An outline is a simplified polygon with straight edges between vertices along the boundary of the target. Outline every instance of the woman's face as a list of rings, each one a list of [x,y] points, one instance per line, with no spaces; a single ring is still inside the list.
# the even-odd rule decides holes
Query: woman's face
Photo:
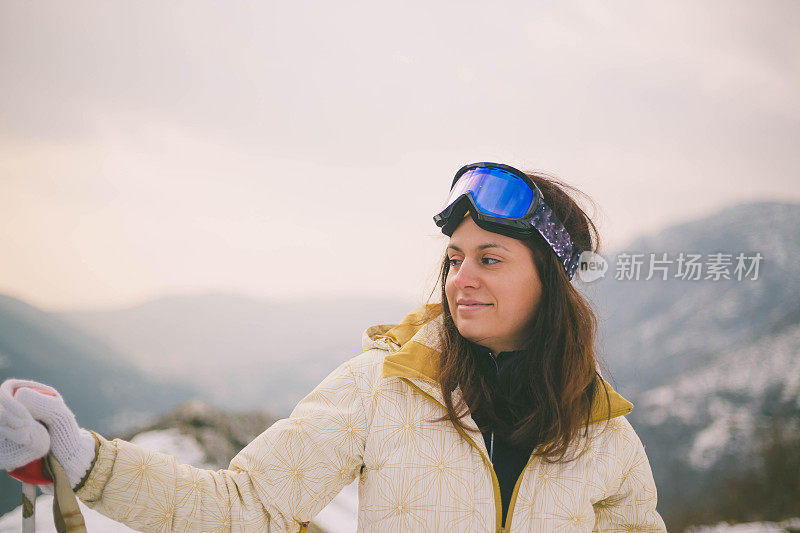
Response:
[[[450,239],[447,251],[450,267],[445,286],[449,310],[461,335],[471,341],[489,348],[494,354],[519,348],[524,338],[526,329],[533,319],[541,297],[542,286],[531,250],[519,240],[481,229],[469,215],[457,228]]]

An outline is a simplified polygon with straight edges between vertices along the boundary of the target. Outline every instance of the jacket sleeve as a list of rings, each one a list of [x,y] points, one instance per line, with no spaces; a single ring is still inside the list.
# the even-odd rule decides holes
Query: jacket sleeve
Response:
[[[359,472],[366,440],[367,423],[361,396],[352,369],[354,358],[338,367],[295,407],[289,418],[279,420],[252,441],[233,458],[227,470],[209,471],[178,463],[173,456],[149,450],[120,439],[109,441],[95,433],[100,444],[97,456],[88,476],[75,494],[89,507],[114,520],[140,531],[303,531],[310,520],[345,486],[351,482]]]
[[[657,491],[648,459],[643,444],[625,417],[620,417],[622,421],[622,440],[629,445],[621,447],[624,455],[620,458],[623,463],[621,478],[616,482],[618,487],[613,494],[594,504],[596,520],[594,531],[601,532],[621,532],[634,531],[658,533],[667,533],[665,523],[656,509],[657,501]]]

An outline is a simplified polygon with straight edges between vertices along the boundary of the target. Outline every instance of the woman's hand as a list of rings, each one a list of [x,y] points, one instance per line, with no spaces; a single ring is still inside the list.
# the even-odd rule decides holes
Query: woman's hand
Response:
[[[43,457],[47,454],[50,448],[50,437],[46,427],[35,420],[28,410],[13,397],[14,383],[21,381],[10,379],[3,382],[0,386],[0,469],[10,471],[14,470]]]
[[[80,428],[73,413],[66,405],[62,397],[54,388],[34,381],[17,379],[9,379],[0,384],[0,401],[5,409],[8,404],[14,417],[9,417],[9,422],[0,425],[0,432],[4,431],[10,438],[15,437],[17,442],[25,441],[26,437],[22,430],[12,429],[19,425],[19,420],[30,422],[42,429],[34,429],[32,424],[27,430],[37,442],[26,445],[24,457],[29,459],[24,464],[47,454],[48,448],[41,442],[43,429],[50,450],[63,468],[73,488],[81,481],[89,469],[95,457],[95,440],[90,431]],[[53,394],[52,396],[32,390],[36,388],[44,389]],[[42,422],[46,427],[39,424],[36,420]],[[18,387],[16,393],[11,392]],[[28,412],[26,416],[22,411]]]

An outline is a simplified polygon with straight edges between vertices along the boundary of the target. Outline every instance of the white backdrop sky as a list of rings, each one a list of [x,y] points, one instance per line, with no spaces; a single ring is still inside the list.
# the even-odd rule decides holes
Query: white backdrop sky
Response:
[[[259,297],[378,295],[419,300],[430,286],[446,241],[432,222],[457,168],[482,159],[551,172],[587,193],[600,207],[595,216],[608,250],[621,247],[632,237],[748,199],[800,200],[800,3],[791,1],[431,2],[340,2],[2,2],[0,16],[0,291],[52,310],[128,305],[168,292],[231,291]]]

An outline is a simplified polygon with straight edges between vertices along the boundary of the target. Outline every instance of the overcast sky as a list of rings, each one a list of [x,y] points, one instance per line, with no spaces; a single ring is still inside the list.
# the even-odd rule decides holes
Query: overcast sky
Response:
[[[231,291],[258,297],[325,295],[381,295],[419,301],[431,284],[447,239],[433,223],[456,170],[467,162],[492,161],[553,173],[586,193],[600,208],[594,213],[608,250],[622,248],[633,237],[749,199],[800,200],[800,2],[707,2],[670,0],[657,2],[357,2],[2,2],[0,10],[0,291],[50,310],[124,306],[169,292]]]

